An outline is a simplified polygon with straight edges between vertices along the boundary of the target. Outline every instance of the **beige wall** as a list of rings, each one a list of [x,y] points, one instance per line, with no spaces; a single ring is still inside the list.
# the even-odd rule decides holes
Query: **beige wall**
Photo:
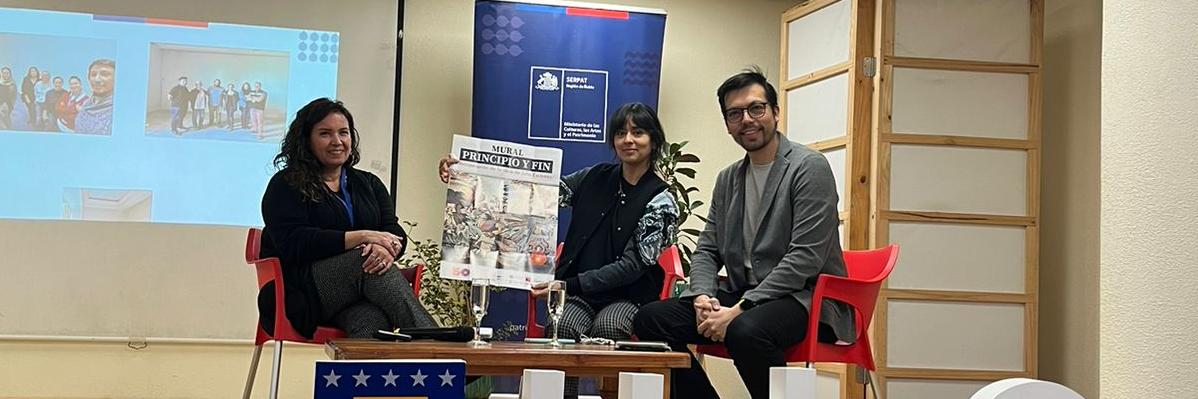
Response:
[[[1045,3],[1043,62],[1042,194],[1041,213],[1042,218],[1040,270],[1040,377],[1071,387],[1087,398],[1098,398],[1098,304],[1099,126],[1100,118],[1099,105],[1102,11],[1100,2],[1095,0],[1050,0]]]
[[[1198,97],[1198,84],[1193,71],[1198,51],[1193,39],[1198,36],[1198,3],[1191,1],[1169,2],[1104,1],[1102,44],[1102,176],[1100,240],[1100,396],[1105,399],[1140,398],[1198,398],[1193,366],[1198,355],[1195,328],[1198,324],[1198,279],[1194,278],[1198,244],[1198,164],[1195,160],[1198,138],[1193,101]]]
[[[152,344],[143,349],[132,349],[124,343],[71,343],[22,341],[0,343],[0,399],[59,398],[112,398],[136,399],[165,398],[240,398],[252,352],[248,345],[222,345]],[[327,359],[322,347],[313,345],[286,344],[280,378],[279,398],[312,398],[314,361]],[[267,344],[263,352],[254,388],[255,398],[266,398],[269,390],[272,346]]]

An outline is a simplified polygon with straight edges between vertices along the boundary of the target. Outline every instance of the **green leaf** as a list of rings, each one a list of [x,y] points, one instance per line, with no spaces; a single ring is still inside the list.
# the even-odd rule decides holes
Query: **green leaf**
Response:
[[[695,236],[701,235],[701,231],[697,229],[689,228],[685,228],[687,229],[681,229],[682,232]]]
[[[689,168],[679,168],[675,170],[676,173],[684,175],[692,179],[694,179],[696,174],[696,170]]]
[[[683,191],[685,193],[697,192],[700,190],[696,187],[690,187]]]
[[[700,162],[700,158],[697,155],[689,153],[685,153],[687,154],[682,154],[678,157],[676,161],[680,163],[695,163]]]
[[[703,201],[695,201],[691,203],[690,202],[689,207],[692,211],[693,210],[696,208],[705,204]]]

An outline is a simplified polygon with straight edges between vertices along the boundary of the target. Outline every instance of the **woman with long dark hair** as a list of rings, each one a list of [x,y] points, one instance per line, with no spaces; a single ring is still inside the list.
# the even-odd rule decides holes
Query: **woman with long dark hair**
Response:
[[[31,66],[27,70],[27,75],[23,78],[21,86],[21,99],[26,108],[27,125],[29,126],[27,130],[36,130],[36,102],[35,87],[40,77],[40,72],[38,68]]]
[[[352,337],[371,337],[375,330],[414,327],[434,327],[436,323],[418,301],[401,273],[391,271],[395,259],[402,255],[406,246],[406,233],[399,225],[389,193],[377,176],[353,167],[360,160],[358,135],[351,112],[340,102],[320,97],[298,111],[283,140],[281,151],[273,161],[279,170],[271,179],[262,200],[262,211],[265,225],[261,251],[263,257],[276,256],[280,258],[287,289],[287,316],[297,331],[311,337],[317,325],[331,325],[344,330]],[[259,306],[265,320],[273,320],[273,286],[259,294]],[[271,326],[263,323],[269,332]]]

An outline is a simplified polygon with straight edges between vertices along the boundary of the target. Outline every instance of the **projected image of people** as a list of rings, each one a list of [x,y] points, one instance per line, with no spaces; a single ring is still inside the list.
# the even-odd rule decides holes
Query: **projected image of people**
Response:
[[[17,97],[16,85],[12,77],[12,73],[10,67],[0,67],[0,130],[7,130],[11,129],[11,116]]]
[[[81,100],[79,105],[76,109],[74,132],[80,134],[111,135],[112,130],[113,116],[115,77],[115,62],[107,59],[95,60],[89,67],[87,75],[91,86],[91,93],[89,97]]]
[[[289,63],[287,53],[256,50],[187,46],[151,42],[146,117],[146,135],[158,137],[256,142],[279,142],[285,133],[286,113],[286,102],[272,99],[286,99]]]
[[[0,33],[0,131],[52,132],[112,135],[112,98],[115,64],[111,56],[115,49],[111,41],[80,38]],[[98,100],[87,112],[80,112],[93,96]],[[86,119],[86,129],[80,132],[76,127],[80,117]],[[70,48],[71,51],[46,51],[57,48]]]

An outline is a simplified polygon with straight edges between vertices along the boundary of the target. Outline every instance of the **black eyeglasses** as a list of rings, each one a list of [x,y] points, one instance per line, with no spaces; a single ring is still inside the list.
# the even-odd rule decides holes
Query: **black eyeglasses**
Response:
[[[729,108],[724,111],[724,118],[727,124],[739,123],[742,119],[743,114],[747,112],[750,117],[754,119],[759,119],[765,116],[769,103],[759,102],[755,102],[744,108]]]

